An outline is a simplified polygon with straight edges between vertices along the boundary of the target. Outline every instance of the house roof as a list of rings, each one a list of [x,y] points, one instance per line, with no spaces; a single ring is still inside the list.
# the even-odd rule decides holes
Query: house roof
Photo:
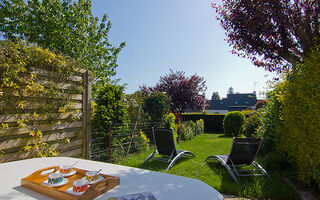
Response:
[[[228,107],[233,108],[246,108],[250,106],[254,106],[255,105],[257,101],[256,94],[254,93],[238,93],[234,94],[227,94],[227,98],[223,98],[222,100],[212,100],[208,109],[209,110],[229,110]]]

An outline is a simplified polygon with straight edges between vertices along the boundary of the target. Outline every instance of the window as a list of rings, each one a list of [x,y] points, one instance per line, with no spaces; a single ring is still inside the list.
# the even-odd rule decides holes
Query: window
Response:
[[[237,105],[239,103],[236,101],[233,103]]]

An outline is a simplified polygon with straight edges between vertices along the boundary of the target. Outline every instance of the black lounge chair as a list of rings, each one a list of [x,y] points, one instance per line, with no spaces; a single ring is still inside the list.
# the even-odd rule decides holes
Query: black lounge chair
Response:
[[[212,155],[206,158],[205,162],[210,159],[215,159],[219,161],[228,171],[234,180],[238,183],[237,176],[261,176],[265,175],[269,177],[266,171],[256,162],[254,160],[258,152],[262,142],[262,138],[233,138],[233,142],[230,154],[228,155]],[[252,165],[257,169],[251,170],[240,170],[240,168],[247,165]],[[251,173],[253,172],[259,172],[257,173]]]
[[[169,163],[170,162],[169,166],[167,167],[166,172],[172,167],[179,158],[185,155],[190,155],[194,157],[196,156],[193,153],[189,151],[177,150],[175,146],[174,135],[172,130],[170,129],[157,128],[153,129],[153,131],[154,143],[155,141],[156,148],[153,153],[146,158],[143,164],[147,162],[147,161],[151,159]],[[158,154],[160,156],[156,157],[154,157]]]

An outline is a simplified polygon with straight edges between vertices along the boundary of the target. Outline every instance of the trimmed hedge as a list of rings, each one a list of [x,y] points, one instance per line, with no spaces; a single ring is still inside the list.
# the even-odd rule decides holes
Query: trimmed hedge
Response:
[[[190,121],[188,120],[196,121],[202,119],[204,120],[204,131],[208,133],[209,132],[223,132],[223,122],[225,115],[226,114],[205,114],[207,115],[201,114],[182,114],[182,121]]]

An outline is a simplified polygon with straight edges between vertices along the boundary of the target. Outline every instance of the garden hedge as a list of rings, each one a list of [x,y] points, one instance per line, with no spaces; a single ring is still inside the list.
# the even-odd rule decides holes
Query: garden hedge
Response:
[[[225,114],[182,114],[182,121],[186,121],[190,120],[195,121],[202,119],[204,120],[204,130],[206,133],[210,133],[223,132],[223,120],[225,116]]]

